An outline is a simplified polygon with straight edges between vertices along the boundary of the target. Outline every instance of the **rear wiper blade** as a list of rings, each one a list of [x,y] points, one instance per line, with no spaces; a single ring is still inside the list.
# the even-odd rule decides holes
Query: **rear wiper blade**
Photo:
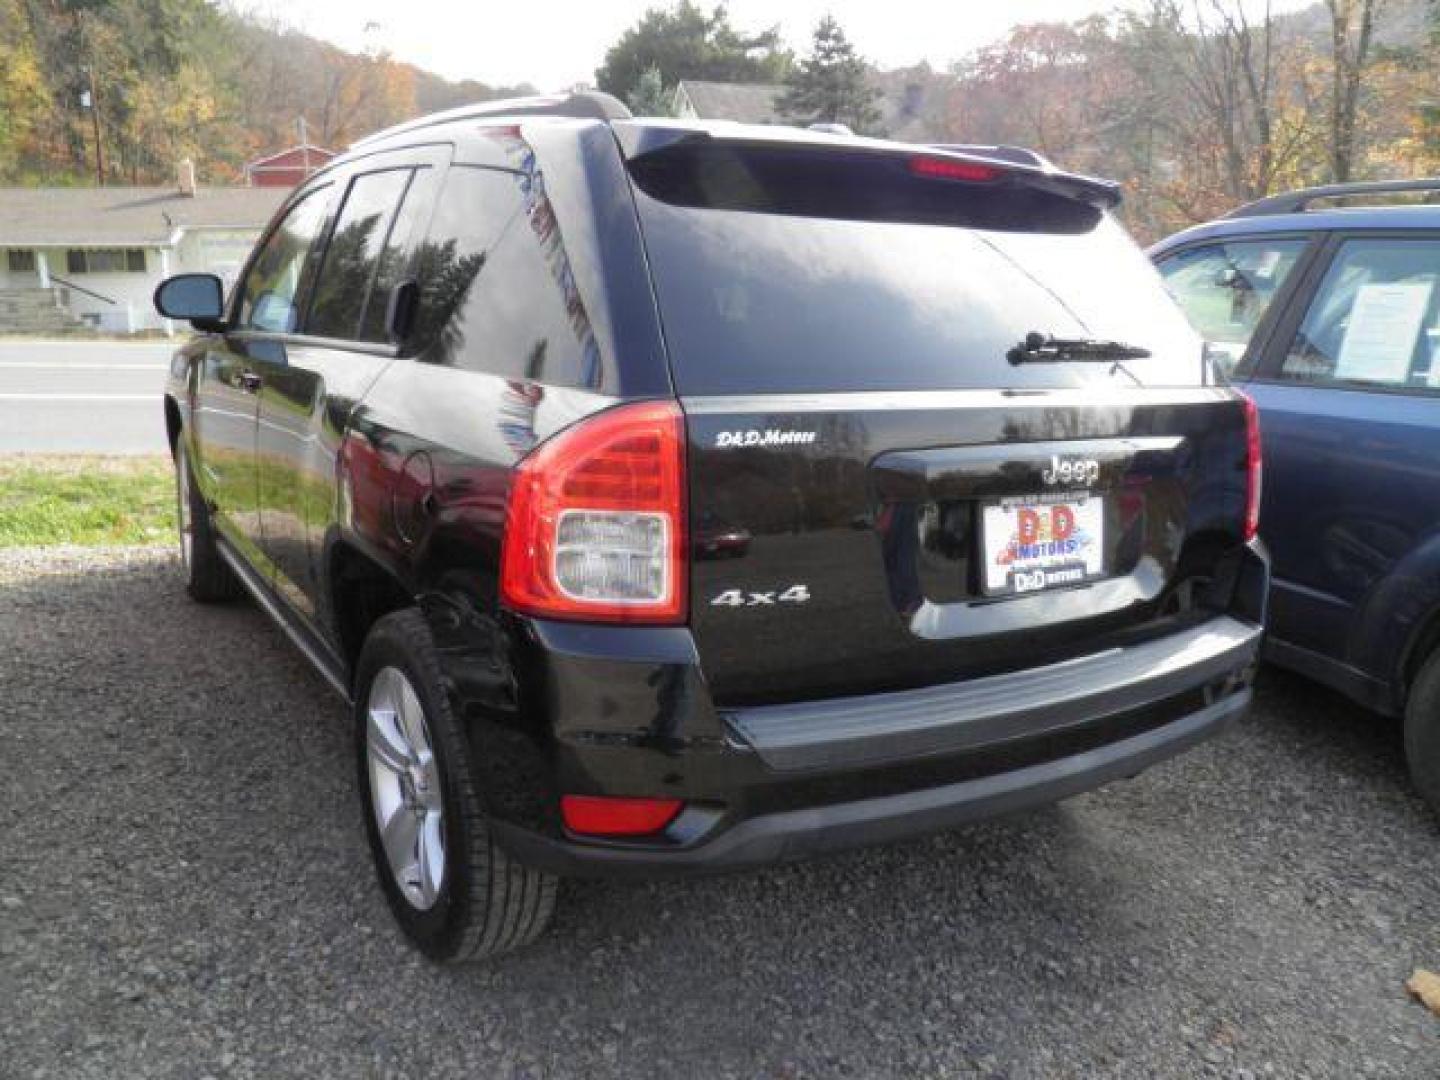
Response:
[[[1010,349],[1006,355],[1010,364],[1058,362],[1116,362],[1150,357],[1152,353],[1148,349],[1115,341],[1098,339],[1063,339],[1033,331],[1026,335],[1023,341]]]

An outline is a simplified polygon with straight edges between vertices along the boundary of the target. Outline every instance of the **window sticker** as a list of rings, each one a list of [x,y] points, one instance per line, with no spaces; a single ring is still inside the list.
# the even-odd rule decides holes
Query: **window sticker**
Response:
[[[1334,374],[1337,378],[1376,382],[1403,383],[1407,381],[1414,348],[1434,287],[1433,281],[1416,283],[1368,284],[1359,286],[1340,349]]]

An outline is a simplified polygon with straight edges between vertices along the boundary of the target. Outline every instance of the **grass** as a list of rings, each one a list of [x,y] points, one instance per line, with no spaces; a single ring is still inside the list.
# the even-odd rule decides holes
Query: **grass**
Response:
[[[156,545],[174,542],[176,526],[173,470],[168,457],[124,457],[24,455],[0,459],[0,548],[61,545]]]

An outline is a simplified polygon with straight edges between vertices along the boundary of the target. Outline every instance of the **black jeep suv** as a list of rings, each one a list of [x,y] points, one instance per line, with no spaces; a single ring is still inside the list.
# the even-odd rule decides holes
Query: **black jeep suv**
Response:
[[[1244,709],[1269,571],[1255,541],[1259,464],[1254,412],[1237,392],[1207,384],[1201,342],[1111,214],[1118,190],[1009,148],[915,146],[781,128],[633,119],[613,98],[579,95],[503,103],[418,120],[367,139],[302,185],[282,208],[227,301],[216,278],[185,274],[160,286],[156,306],[202,332],[175,355],[164,408],[175,459],[188,591],[205,602],[249,591],[352,705],[364,817],[389,905],[418,947],[443,960],[487,955],[533,938],[551,915],[557,874],[689,872],[748,866],[922,833],[1078,793],[1191,747]]]

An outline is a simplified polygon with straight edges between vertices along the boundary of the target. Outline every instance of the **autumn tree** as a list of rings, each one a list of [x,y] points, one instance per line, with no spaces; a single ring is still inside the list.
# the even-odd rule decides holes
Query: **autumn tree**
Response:
[[[1356,130],[1363,78],[1374,57],[1376,21],[1385,5],[1385,0],[1323,0],[1330,19],[1331,47],[1330,160],[1333,177],[1338,183],[1351,180],[1357,152]]]
[[[857,53],[834,16],[825,15],[814,30],[810,54],[795,66],[786,82],[787,89],[777,104],[783,115],[803,123],[841,123],[858,132],[869,132],[881,117],[876,104],[880,92],[871,85],[869,67]]]
[[[956,138],[1023,145],[1074,168],[1096,168],[1092,151],[1098,145],[1093,136],[1102,121],[1103,102],[1123,97],[1116,81],[1121,73],[1112,56],[1114,47],[1105,17],[1096,16],[1074,23],[1040,23],[1015,26],[1006,37],[953,68],[961,84],[958,123],[977,129],[968,133],[959,129],[946,133]]]
[[[1313,81],[1313,49],[1290,29],[1280,26],[1268,3],[1258,7],[1240,0],[1152,0],[1151,25],[1171,43],[1162,49],[1179,94],[1163,112],[1177,125],[1177,138],[1189,131],[1191,152],[1213,170],[1212,190],[1232,203],[1258,198],[1278,188],[1308,179],[1306,166],[1319,135],[1319,103]],[[1197,201],[1194,210],[1207,215],[1216,208]],[[1151,78],[1166,78],[1163,72],[1151,72]]]
[[[27,33],[20,0],[0,0],[0,174],[15,171],[28,150],[38,122],[47,106],[46,90],[33,37]]]
[[[621,98],[629,96],[649,69],[659,70],[663,85],[672,87],[683,79],[735,82],[778,82],[788,67],[790,57],[781,44],[778,29],[773,27],[750,35],[736,30],[730,23],[727,9],[721,4],[708,13],[689,0],[681,0],[671,9],[651,9],[610,48],[595,76],[598,88]]]

